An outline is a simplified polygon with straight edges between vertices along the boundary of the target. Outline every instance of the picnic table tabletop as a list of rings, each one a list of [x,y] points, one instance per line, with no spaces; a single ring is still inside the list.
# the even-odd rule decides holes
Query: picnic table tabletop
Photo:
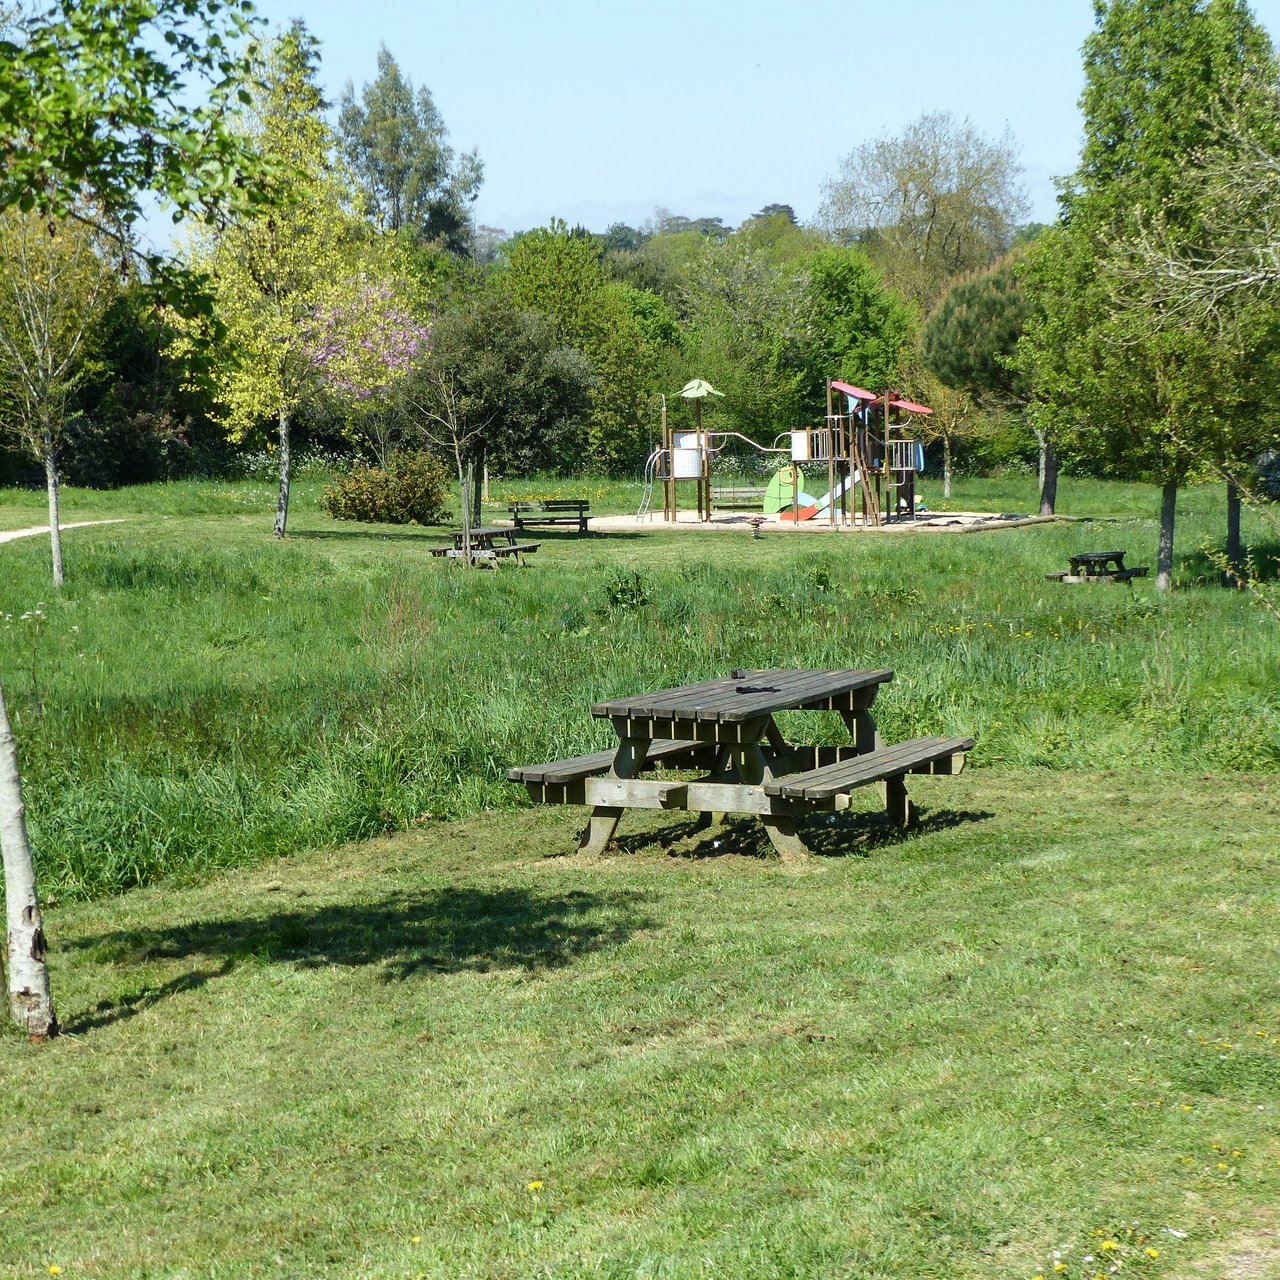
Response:
[[[771,669],[739,671],[733,675],[595,704],[590,709],[597,718],[694,720],[724,723],[741,723],[783,710],[828,709],[847,694],[892,680],[892,670],[826,669]]]
[[[1121,566],[1126,552],[1122,550],[1081,553],[1071,555],[1069,558],[1073,566],[1078,565],[1103,565],[1113,562]]]

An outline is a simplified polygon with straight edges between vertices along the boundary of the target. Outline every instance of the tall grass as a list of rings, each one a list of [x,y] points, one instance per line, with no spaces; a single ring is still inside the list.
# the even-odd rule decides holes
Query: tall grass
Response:
[[[91,896],[167,877],[192,877],[268,854],[523,802],[505,768],[607,745],[612,731],[589,716],[592,701],[753,666],[891,666],[898,674],[875,708],[886,737],[972,733],[975,766],[1277,770],[1280,766],[1280,635],[1240,593],[1223,591],[1197,545],[1221,523],[1214,491],[1189,491],[1183,516],[1181,589],[1163,599],[1149,586],[1072,588],[1043,579],[1073,551],[1120,543],[1134,564],[1154,558],[1154,494],[1131,487],[1092,487],[1080,505],[1120,507],[1121,518],[1104,525],[1061,524],[972,535],[845,536],[652,533],[576,537],[541,531],[542,549],[527,569],[466,573],[425,555],[439,531],[334,526],[301,501],[283,546],[269,539],[269,509],[225,504],[219,493],[252,494],[252,486],[205,483],[129,492],[91,496],[130,523],[77,532],[68,543],[68,588],[56,599],[47,584],[47,549],[38,538],[1,547],[0,612],[14,614],[0,641],[0,668],[21,742],[32,828],[45,885],[59,895]],[[38,625],[19,616],[41,602],[46,619]],[[839,722],[815,726],[822,737],[838,740]]]

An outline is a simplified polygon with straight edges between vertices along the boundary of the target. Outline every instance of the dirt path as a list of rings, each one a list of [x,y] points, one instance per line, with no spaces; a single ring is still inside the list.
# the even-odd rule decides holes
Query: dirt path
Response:
[[[0,543],[41,534],[47,534],[51,531],[48,525],[39,526],[7,531],[0,531]],[[62,524],[60,529],[65,530],[89,526],[124,522],[124,517],[104,520],[85,521]]]

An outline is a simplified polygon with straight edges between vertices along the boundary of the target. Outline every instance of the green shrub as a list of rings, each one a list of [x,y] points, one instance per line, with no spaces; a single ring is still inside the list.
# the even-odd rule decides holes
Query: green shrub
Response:
[[[321,507],[332,518],[378,523],[401,524],[441,524],[449,518],[444,499],[449,483],[449,475],[442,463],[429,452],[396,454],[389,469],[358,465],[349,474],[324,490]]]

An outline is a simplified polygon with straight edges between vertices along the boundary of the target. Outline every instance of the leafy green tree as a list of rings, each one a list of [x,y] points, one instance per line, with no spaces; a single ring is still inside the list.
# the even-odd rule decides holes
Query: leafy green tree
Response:
[[[44,11],[17,14],[0,46],[0,139],[6,160],[0,170],[0,209],[12,206],[56,218],[89,219],[116,238],[123,253],[135,250],[128,230],[141,214],[143,193],[154,192],[174,207],[174,218],[247,211],[264,203],[267,163],[232,125],[231,111],[244,97],[255,51],[252,5],[181,0],[60,0]],[[159,254],[147,254],[148,268],[164,277],[164,261]]]
[[[513,306],[509,297],[499,289],[487,289],[444,313],[433,329],[430,353],[419,362],[407,387],[407,399],[435,425],[426,432],[433,442],[451,452],[461,480],[466,462],[479,474],[485,466],[508,476],[544,471],[567,472],[578,468],[585,446],[595,378],[589,359],[577,348],[560,341],[555,323],[543,314]],[[471,511],[479,511],[478,496],[473,496]]]
[[[961,392],[997,413],[1024,413],[1030,389],[1027,376],[1010,365],[1025,328],[1036,312],[1036,305],[1025,288],[1018,271],[1016,252],[988,270],[961,279],[949,288],[926,321],[922,333],[922,357],[924,365],[945,387]],[[1054,514],[1059,463],[1048,432],[1032,421],[1039,449],[1040,514]]]
[[[967,121],[958,121],[947,112],[928,112],[915,119],[898,138],[885,137],[860,145],[842,161],[838,177],[827,181],[819,219],[838,239],[861,241],[891,287],[928,309],[952,277],[988,266],[1007,251],[1028,205],[1015,143],[1010,133],[993,141]]]
[[[580,349],[590,361],[595,377],[584,462],[615,474],[639,463],[645,442],[643,414],[653,386],[654,351],[646,339],[626,287],[608,279],[602,265],[598,239],[572,232],[562,221],[526,233],[512,245],[501,281],[504,289],[519,308],[541,312],[553,320],[560,343]]]
[[[415,89],[384,45],[377,56],[378,75],[373,82],[363,85],[359,99],[349,81],[342,97],[338,131],[342,152],[356,177],[377,225],[394,233],[405,229],[428,240],[440,239],[454,253],[466,252],[472,233],[470,206],[479,194],[484,168],[475,150],[458,156],[448,144],[446,126],[427,87]]]
[[[11,434],[26,454],[44,467],[47,488],[54,586],[62,586],[64,578],[59,509],[59,463],[75,392],[84,379],[98,327],[119,286],[104,256],[103,237],[94,229],[91,219],[57,221],[13,208],[0,213],[0,432]]]
[[[1078,169],[1062,191],[1063,220],[1038,239],[1028,252],[1027,287],[1043,311],[1028,324],[1015,361],[1033,382],[1032,415],[1064,448],[1106,473],[1153,480],[1162,487],[1157,586],[1171,586],[1177,487],[1194,471],[1200,453],[1228,439],[1231,423],[1256,410],[1265,393],[1269,362],[1203,326],[1186,323],[1173,309],[1137,299],[1128,265],[1142,210],[1161,208],[1169,236],[1185,244],[1198,236],[1205,193],[1184,179],[1197,153],[1213,140],[1215,107],[1270,64],[1270,43],[1242,0],[1098,0],[1095,30],[1085,43],[1084,146]],[[1263,331],[1250,321],[1255,337]]]
[[[838,377],[878,388],[895,384],[901,373],[904,354],[913,340],[917,326],[915,310],[888,286],[864,253],[855,247],[823,246],[807,260],[805,289],[810,337],[808,345],[808,391],[819,396],[827,378]]]
[[[289,505],[291,429],[298,412],[318,388],[321,364],[317,357],[316,316],[324,309],[338,307],[361,287],[352,267],[363,227],[348,210],[351,191],[329,159],[333,138],[323,116],[324,103],[316,81],[316,43],[299,22],[268,46],[257,72],[257,86],[241,123],[258,150],[294,171],[290,198],[265,219],[202,225],[191,248],[190,266],[206,274],[221,328],[211,369],[221,419],[232,439],[242,439],[272,420],[276,425],[280,483],[274,530],[276,538],[285,535]]]

